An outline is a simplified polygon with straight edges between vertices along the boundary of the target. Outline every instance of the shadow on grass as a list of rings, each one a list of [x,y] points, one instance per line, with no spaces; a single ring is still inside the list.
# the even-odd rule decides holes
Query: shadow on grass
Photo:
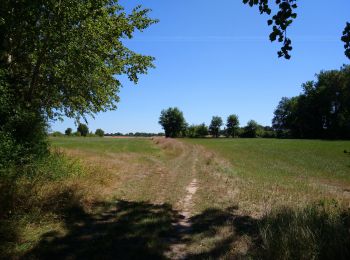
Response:
[[[36,259],[163,259],[169,256],[169,251],[177,244],[186,245],[186,253],[180,256],[185,259],[216,259],[220,258],[231,259],[251,258],[270,259],[349,259],[350,249],[350,214],[339,209],[337,204],[310,206],[298,211],[286,208],[282,208],[259,220],[237,214],[236,208],[229,208],[225,210],[213,209],[208,209],[190,219],[192,226],[179,232],[175,224],[182,217],[168,204],[157,205],[145,202],[134,202],[121,200],[109,204],[101,203],[96,205],[96,214],[88,213],[78,206],[66,208],[65,212],[61,212],[67,230],[66,234],[60,234],[54,231],[44,234],[36,247],[25,255],[24,258]]]
[[[238,208],[232,207],[225,210],[213,209],[208,209],[203,212],[202,213],[191,218],[192,226],[190,233],[190,239],[186,242],[194,244],[201,249],[195,250],[187,255],[187,258],[192,259],[216,259],[221,258],[228,259],[253,256],[255,252],[256,246],[259,242],[258,233],[258,221],[248,216],[243,216],[235,213]],[[243,238],[249,237],[249,239],[252,243],[248,244]]]
[[[120,200],[110,204],[102,204],[96,205],[102,213],[88,214],[78,207],[67,210],[64,221],[68,232],[64,235],[53,232],[49,232],[43,235],[39,244],[31,251],[26,254],[23,258],[56,259],[163,259],[173,244],[182,243],[198,243],[195,238],[199,236],[202,239],[214,237],[220,228],[231,224],[235,225],[239,236],[244,234],[256,236],[256,223],[248,217],[234,217],[227,211],[210,209],[192,218],[192,226],[185,234],[177,231],[174,224],[182,217],[168,204],[157,205],[145,202],[133,202]],[[231,235],[219,238],[214,247],[204,252],[189,254],[185,258],[205,258],[212,257],[216,258],[224,255],[231,250],[231,244],[237,238]]]
[[[89,214],[83,211],[79,208],[72,209],[66,216],[65,223],[68,233],[63,236],[54,232],[50,232],[44,235],[37,247],[28,253],[26,257],[33,258],[75,259],[80,258],[96,259],[100,258],[107,259],[126,259],[147,258],[158,259],[163,258],[163,252],[168,249],[168,244],[166,240],[167,235],[172,232],[173,228],[171,224],[178,215],[168,204],[156,205],[143,202],[130,202],[120,200],[113,204],[100,204],[95,206],[100,208],[103,213],[95,214]]]

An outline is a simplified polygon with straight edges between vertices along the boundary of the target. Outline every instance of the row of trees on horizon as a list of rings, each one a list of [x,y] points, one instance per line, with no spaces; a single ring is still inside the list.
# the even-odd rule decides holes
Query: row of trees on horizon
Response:
[[[51,136],[57,137],[65,135],[68,136],[81,136],[85,137],[90,136],[96,136],[103,137],[105,134],[105,132],[101,129],[100,128],[96,129],[95,133],[89,131],[89,129],[87,125],[79,122],[76,132],[73,132],[73,129],[69,127],[69,128],[66,129],[64,134],[58,131],[51,133]]]
[[[240,127],[238,115],[233,114],[227,117],[225,125],[221,117],[214,115],[209,126],[204,124],[196,125],[188,125],[181,111],[177,108],[169,108],[162,111],[159,120],[159,124],[163,127],[166,137],[203,137],[210,135],[216,138],[220,136],[233,137],[264,137],[271,138],[275,137],[282,138],[336,139],[350,139],[350,65],[345,65],[338,70],[322,71],[316,76],[316,81],[308,81],[302,85],[303,92],[299,95],[291,98],[283,97],[276,108],[272,122],[272,127],[259,125],[255,120],[250,120],[245,127]]]
[[[209,126],[204,123],[197,125],[189,125],[184,118],[183,113],[178,107],[171,107],[162,111],[159,119],[159,123],[163,128],[165,132],[165,136],[173,138],[178,137],[201,138],[209,136],[209,135],[215,138],[222,136],[235,138],[237,137],[254,138],[258,137],[271,138],[275,137],[275,133],[271,126],[263,126],[259,124],[254,120],[250,120],[245,127],[240,127],[239,118],[236,114],[232,114],[227,117],[225,125],[223,119],[219,116],[213,116]]]
[[[65,133],[66,135],[83,136],[138,136],[147,137],[154,136],[179,137],[185,137],[196,138],[210,136],[217,138],[221,136],[230,137],[254,138],[258,137],[269,138],[298,138],[321,139],[350,139],[350,65],[345,65],[338,70],[322,71],[316,75],[316,80],[307,82],[302,85],[302,94],[291,98],[283,97],[274,112],[274,117],[272,121],[272,126],[263,126],[251,119],[246,126],[240,127],[239,118],[236,114],[231,114],[224,123],[222,118],[218,116],[213,116],[211,121],[208,126],[204,123],[197,125],[189,125],[186,121],[182,111],[176,107],[171,107],[162,111],[159,120],[159,124],[163,127],[165,134],[161,133],[152,133],[140,132],[124,134],[120,133],[105,134],[102,129],[97,129],[95,133],[90,132],[86,124],[79,124],[76,132],[73,133],[72,129],[68,128]],[[55,131],[52,135],[57,136],[64,134]]]

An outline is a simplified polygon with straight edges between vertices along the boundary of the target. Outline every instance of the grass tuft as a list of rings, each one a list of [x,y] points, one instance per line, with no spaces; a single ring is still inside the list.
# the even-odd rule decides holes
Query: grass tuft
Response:
[[[307,206],[301,209],[282,208],[276,209],[262,219],[260,226],[260,233],[262,241],[262,257],[265,259],[349,259],[350,255],[350,211],[343,208],[334,200],[326,201],[327,200]]]

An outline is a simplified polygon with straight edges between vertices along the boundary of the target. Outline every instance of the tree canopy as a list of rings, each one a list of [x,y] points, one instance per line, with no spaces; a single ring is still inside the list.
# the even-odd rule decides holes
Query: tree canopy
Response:
[[[72,133],[72,128],[67,128],[65,131],[65,135],[70,136]]]
[[[350,66],[344,66],[339,70],[323,71],[318,74],[316,81],[310,81],[303,84],[303,93],[298,96],[290,98],[282,98],[274,113],[273,126],[279,134],[281,136],[300,138],[337,138],[346,139],[350,138]]]
[[[119,100],[118,92],[121,85],[118,75],[127,75],[132,82],[137,83],[139,74],[147,73],[148,69],[153,67],[153,57],[143,55],[136,53],[125,46],[125,41],[132,38],[136,31],[142,31],[157,21],[148,17],[150,10],[137,6],[130,13],[126,13],[117,0],[79,0],[75,1],[63,0],[34,1],[30,0],[15,1],[11,0],[2,0],[0,8],[0,133],[6,136],[26,150],[36,153],[40,147],[45,148],[44,137],[48,120],[60,118],[64,116],[77,119],[100,112],[116,108],[116,104]],[[42,145],[36,149],[40,142]]]
[[[222,118],[218,116],[213,116],[209,127],[209,130],[212,136],[217,138],[219,137],[220,129],[223,124]]]
[[[153,57],[138,54],[125,47],[122,40],[132,38],[135,30],[143,30],[157,21],[148,17],[149,9],[143,9],[138,5],[130,14],[126,14],[116,0],[52,1],[33,1],[25,0],[21,1],[3,0],[0,7],[0,26],[1,44],[0,51],[2,76],[11,86],[8,91],[12,98],[28,107],[42,110],[50,119],[59,116],[78,117],[116,108],[116,103],[119,99],[117,94],[121,84],[116,75],[126,74],[132,82],[138,83],[138,74],[146,73],[148,68],[152,67]]]
[[[250,120],[244,128],[244,137],[255,138],[259,136],[259,131],[262,127],[254,120]]]
[[[182,112],[176,107],[172,108],[171,107],[169,108],[161,111],[161,114],[159,119],[159,123],[163,128],[165,132],[165,136],[175,138],[173,137],[178,137],[180,136],[182,132],[184,132],[187,126],[187,125]]]
[[[80,123],[77,128],[77,132],[79,132],[81,136],[87,137],[86,136],[88,135],[89,131],[89,129],[87,125],[85,124]]]
[[[239,120],[237,115],[233,114],[228,116],[226,124],[226,132],[227,136],[235,137],[237,135],[237,131],[239,127]]]

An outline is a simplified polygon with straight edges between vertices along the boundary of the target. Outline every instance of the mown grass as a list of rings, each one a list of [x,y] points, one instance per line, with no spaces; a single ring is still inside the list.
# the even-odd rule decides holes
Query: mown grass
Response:
[[[107,138],[91,137],[87,138],[81,137],[52,137],[50,138],[52,146],[56,147],[68,149],[77,149],[83,151],[92,152],[96,154],[119,153],[133,153],[151,155],[158,154],[160,149],[156,147],[149,138]]]
[[[226,176],[238,177],[241,181],[239,201],[246,208],[251,208],[256,211],[269,211],[271,207],[280,205],[301,206],[309,202],[330,198],[334,198],[347,205],[350,201],[350,157],[343,151],[350,146],[350,141],[293,140],[265,139],[184,139],[189,143],[203,146],[215,155],[225,159],[228,163],[229,170],[226,170]]]
[[[310,140],[295,140],[273,139],[186,139],[187,142],[202,145],[216,152],[231,162],[236,173],[241,177],[261,178],[269,180],[285,176],[296,177],[312,177],[343,181],[350,183],[350,157],[343,151],[350,148],[350,141],[332,141]]]

